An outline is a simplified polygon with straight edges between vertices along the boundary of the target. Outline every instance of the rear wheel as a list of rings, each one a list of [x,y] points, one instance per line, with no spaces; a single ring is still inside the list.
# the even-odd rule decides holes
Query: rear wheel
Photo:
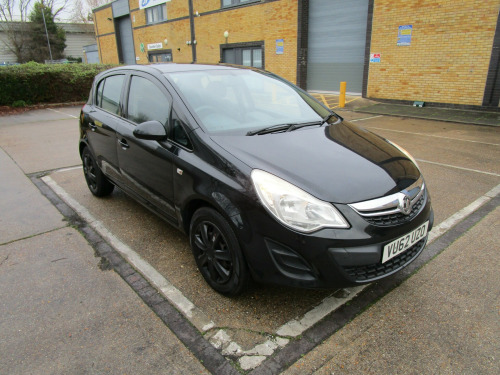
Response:
[[[234,296],[241,294],[247,286],[249,277],[248,270],[235,234],[228,222],[216,210],[204,207],[199,209],[193,216],[190,227],[190,241],[193,254],[199,270],[208,284],[215,290],[223,295]]]
[[[111,194],[115,186],[107,179],[99,168],[90,150],[86,147],[82,153],[83,171],[88,187],[92,194],[96,196],[101,197]]]

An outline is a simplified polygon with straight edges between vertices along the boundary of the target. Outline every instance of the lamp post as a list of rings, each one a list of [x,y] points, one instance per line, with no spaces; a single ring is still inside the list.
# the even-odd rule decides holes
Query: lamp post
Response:
[[[44,15],[44,8],[45,8],[44,4],[41,4],[41,8],[42,16],[44,24],[47,40],[49,50],[50,58],[51,64],[53,60],[52,56],[51,49],[48,32]]]

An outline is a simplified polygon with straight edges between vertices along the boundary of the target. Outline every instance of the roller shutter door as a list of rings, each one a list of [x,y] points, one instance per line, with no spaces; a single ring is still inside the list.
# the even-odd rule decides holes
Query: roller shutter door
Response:
[[[125,16],[115,19],[118,26],[118,38],[120,45],[121,55],[121,59],[124,64],[136,64],[132,32],[132,28],[131,23],[130,16]]]
[[[347,91],[353,93],[362,93],[362,88],[368,9],[368,0],[309,0],[309,9],[308,50],[307,81],[307,89],[322,91],[339,91],[340,81],[347,81]]]

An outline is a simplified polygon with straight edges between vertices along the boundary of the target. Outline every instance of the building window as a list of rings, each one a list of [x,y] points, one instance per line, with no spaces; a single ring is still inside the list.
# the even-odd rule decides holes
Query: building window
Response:
[[[232,48],[228,48],[224,45],[220,47],[222,47],[222,62],[224,63],[240,65],[249,66],[257,68],[264,68],[263,49],[263,45],[251,45]]]
[[[152,24],[164,21],[168,20],[167,19],[167,13],[166,4],[161,4],[156,6],[150,7],[145,9],[146,13],[146,23],[148,24]]]
[[[241,5],[252,2],[257,2],[261,0],[221,0],[222,2],[222,7],[227,7]]]
[[[148,55],[149,62],[154,63],[171,62],[173,61],[172,54],[171,50],[165,50],[167,51],[155,52],[149,52],[149,57]]]

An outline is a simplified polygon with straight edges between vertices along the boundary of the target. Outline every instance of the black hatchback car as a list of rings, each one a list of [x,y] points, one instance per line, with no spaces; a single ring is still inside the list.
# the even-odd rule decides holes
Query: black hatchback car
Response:
[[[413,158],[401,147],[345,120],[325,107],[304,91],[272,73],[255,69],[223,65],[160,64],[148,66],[124,66],[103,72],[95,78],[88,102],[81,111],[79,149],[86,181],[91,192],[97,196],[109,195],[116,186],[171,224],[188,234],[195,261],[206,282],[218,292],[227,295],[236,295],[242,292],[250,278],[258,281],[309,288],[327,288],[360,284],[374,281],[392,274],[409,264],[422,252],[433,223],[433,212],[423,176]]]

